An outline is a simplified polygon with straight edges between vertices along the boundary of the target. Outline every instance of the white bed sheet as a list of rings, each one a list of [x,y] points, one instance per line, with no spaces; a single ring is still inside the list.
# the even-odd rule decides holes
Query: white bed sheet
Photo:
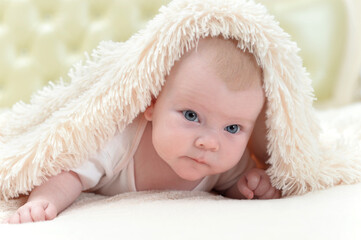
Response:
[[[310,193],[306,195],[275,200],[232,200],[208,193],[198,192],[143,192],[122,194],[112,197],[108,197],[87,193],[82,194],[78,201],[52,221],[17,225],[0,225],[1,236],[9,236],[13,239],[246,239],[357,239],[361,239],[361,184],[347,186],[339,186],[328,190]],[[25,198],[13,200],[9,203],[0,202],[2,210],[0,216],[0,220],[12,213]]]

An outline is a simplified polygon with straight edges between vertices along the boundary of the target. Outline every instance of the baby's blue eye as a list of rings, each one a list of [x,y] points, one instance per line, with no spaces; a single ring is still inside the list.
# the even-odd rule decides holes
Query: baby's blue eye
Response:
[[[240,126],[235,124],[234,125],[230,125],[225,128],[225,130],[232,134],[238,133],[240,130]]]
[[[198,117],[196,113],[194,111],[188,110],[186,110],[182,112],[185,118],[189,121],[198,121]]]

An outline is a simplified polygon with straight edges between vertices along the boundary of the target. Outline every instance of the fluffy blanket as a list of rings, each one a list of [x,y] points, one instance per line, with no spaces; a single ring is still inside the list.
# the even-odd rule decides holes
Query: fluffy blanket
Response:
[[[361,178],[361,117],[360,106],[354,106],[354,110],[346,117],[341,114],[333,115],[329,112],[326,118],[320,119],[312,106],[314,98],[310,80],[297,53],[298,48],[263,6],[252,1],[236,0],[174,0],[166,7],[162,7],[159,14],[142,30],[124,43],[102,42],[86,62],[75,66],[69,74],[72,80],[69,84],[62,83],[50,85],[34,95],[30,104],[18,103],[10,110],[0,115],[0,198],[8,199],[27,193],[36,185],[41,184],[48,177],[78,166],[113,136],[117,130],[121,131],[141,112],[149,105],[152,97],[158,95],[171,68],[184,52],[195,46],[200,38],[210,36],[236,39],[240,50],[247,50],[253,53],[263,70],[264,81],[263,86],[267,99],[266,123],[267,129],[267,150],[270,155],[268,172],[274,185],[283,191],[284,196],[297,195],[338,185],[360,182]]]
[[[142,192],[122,194],[111,197],[107,197],[85,193],[69,208],[63,212],[55,219],[51,221],[17,225],[0,225],[1,236],[12,236],[12,239],[78,239],[178,239],[278,239],[297,239],[301,240],[308,239],[326,240],[340,239],[357,240],[361,238],[361,231],[360,227],[361,219],[361,206],[358,202],[361,198],[361,184],[340,186],[326,190],[309,193],[305,195],[269,201],[257,200],[234,200],[203,192]],[[0,201],[0,221],[13,212],[25,198],[18,200],[11,200],[7,203]]]

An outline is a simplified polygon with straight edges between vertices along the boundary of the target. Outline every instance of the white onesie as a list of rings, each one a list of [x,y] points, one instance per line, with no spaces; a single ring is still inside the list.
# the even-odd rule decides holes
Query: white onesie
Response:
[[[122,133],[118,133],[106,144],[104,148],[100,150],[81,166],[72,170],[78,174],[83,186],[83,191],[90,191],[105,195],[115,195],[120,193],[137,191],[135,183],[134,166],[133,156],[138,146],[146,125],[147,121],[141,113],[133,122],[126,127]],[[224,173],[204,177],[202,181],[192,190],[195,191],[207,191],[216,190],[220,191],[225,190],[232,186],[239,178],[243,172],[253,167],[255,163],[251,160],[249,161],[240,161],[236,166]]]

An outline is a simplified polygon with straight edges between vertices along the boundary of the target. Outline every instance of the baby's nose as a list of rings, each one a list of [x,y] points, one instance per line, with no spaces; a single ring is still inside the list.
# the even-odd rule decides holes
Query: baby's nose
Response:
[[[208,135],[199,136],[195,141],[195,146],[200,149],[207,150],[205,151],[210,151],[214,152],[219,150],[219,142],[217,134],[206,134]]]

